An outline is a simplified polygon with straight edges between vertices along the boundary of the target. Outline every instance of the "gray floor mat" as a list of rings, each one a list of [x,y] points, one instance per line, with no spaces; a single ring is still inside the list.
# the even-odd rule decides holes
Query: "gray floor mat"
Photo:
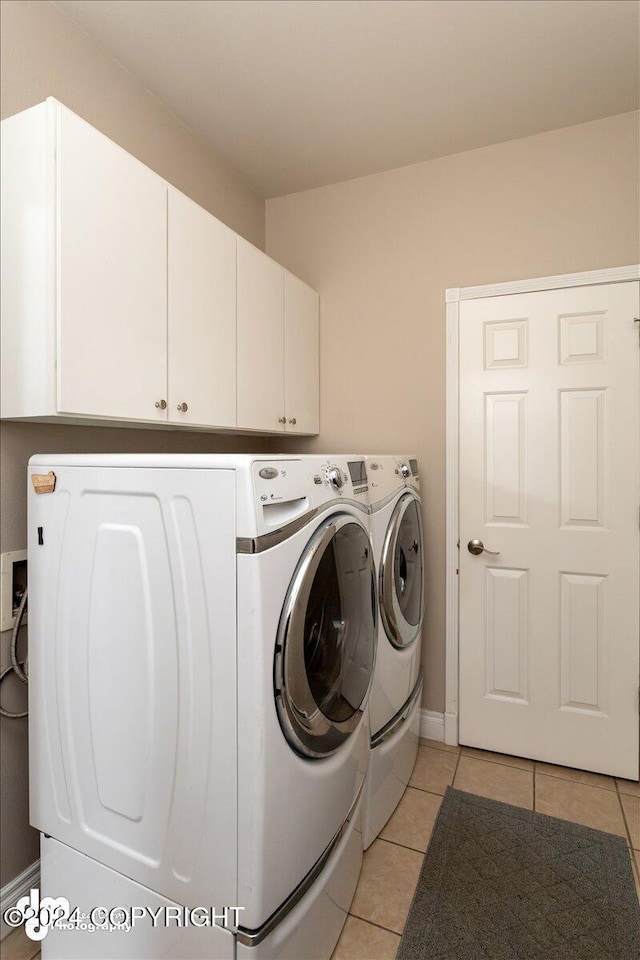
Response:
[[[635,890],[629,851],[623,838],[538,813],[448,788],[438,815],[396,960],[637,960],[640,956],[640,908]]]

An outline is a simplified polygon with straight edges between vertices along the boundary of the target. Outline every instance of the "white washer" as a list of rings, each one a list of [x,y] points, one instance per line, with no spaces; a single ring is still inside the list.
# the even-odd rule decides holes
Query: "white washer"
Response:
[[[365,494],[354,491],[347,463],[335,458],[316,483],[317,469],[303,458],[197,455],[34,456],[29,473],[56,475],[54,492],[37,495],[29,481],[31,823],[42,832],[43,896],[66,896],[83,911],[95,906],[243,907],[237,924],[162,929],[143,917],[132,932],[51,931],[42,942],[42,958],[242,958],[327,960],[337,940],[356,886],[362,855],[360,810],[369,746],[366,704],[373,671],[376,635],[375,579]],[[344,483],[338,492],[330,482],[336,470]]]
[[[409,781],[417,753],[422,679],[420,663],[421,647],[421,630],[424,612],[424,538],[417,461],[415,457],[382,455],[365,457],[369,491],[371,535],[377,572],[379,612],[378,642],[374,681],[369,703],[371,734],[371,752],[366,792],[363,835],[365,849],[372,843],[395,809]]]

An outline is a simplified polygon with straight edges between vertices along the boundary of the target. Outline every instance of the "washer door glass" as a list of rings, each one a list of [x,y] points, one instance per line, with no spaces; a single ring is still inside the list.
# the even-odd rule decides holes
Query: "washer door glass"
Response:
[[[383,546],[380,568],[380,611],[386,634],[393,645],[399,648],[408,646],[415,641],[419,634],[424,614],[424,570],[423,566],[424,540],[422,520],[419,502],[413,494],[407,493],[400,498],[392,514]]]
[[[274,667],[276,702],[281,726],[290,744],[299,752],[308,757],[322,757],[334,752],[354,731],[359,723],[373,674],[376,638],[375,574],[370,541],[365,528],[352,515],[338,514],[329,518],[316,530],[297,568],[281,615]]]

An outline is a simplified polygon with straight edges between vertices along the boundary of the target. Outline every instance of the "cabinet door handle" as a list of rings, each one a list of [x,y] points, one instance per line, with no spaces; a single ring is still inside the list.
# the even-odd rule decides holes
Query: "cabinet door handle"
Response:
[[[293,418],[288,421],[290,425],[296,425],[297,421],[296,418]]]
[[[177,405],[177,410],[180,412],[187,412],[188,410],[188,406],[186,402],[181,403]]]
[[[286,417],[282,417],[278,418],[278,423],[282,424],[286,424]]]
[[[155,402],[155,407],[159,409],[164,410],[167,408],[167,404],[166,400],[162,399],[160,400]]]

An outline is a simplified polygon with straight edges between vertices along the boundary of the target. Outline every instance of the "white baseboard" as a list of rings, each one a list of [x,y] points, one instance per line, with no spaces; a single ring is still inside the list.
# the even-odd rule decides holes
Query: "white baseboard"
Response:
[[[459,742],[458,737],[458,714],[444,713],[444,740],[447,744],[456,746]]]
[[[15,905],[20,898],[29,893],[31,887],[40,887],[40,863],[38,859],[11,881],[0,889],[0,918],[4,915],[5,910]],[[0,920],[0,941],[15,929],[10,927]]]
[[[420,730],[419,735],[421,738],[444,742],[445,738],[445,729],[444,714],[432,711],[421,709],[420,714]]]

